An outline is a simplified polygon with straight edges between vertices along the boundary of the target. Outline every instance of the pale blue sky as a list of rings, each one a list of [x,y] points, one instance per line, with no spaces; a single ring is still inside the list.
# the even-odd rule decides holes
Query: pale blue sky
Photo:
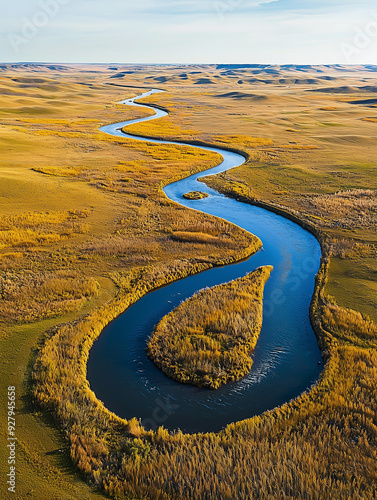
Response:
[[[0,62],[31,61],[61,62],[172,63],[208,63],[329,64],[334,63],[377,64],[377,4],[374,0],[222,0],[14,0],[3,4],[0,22]]]

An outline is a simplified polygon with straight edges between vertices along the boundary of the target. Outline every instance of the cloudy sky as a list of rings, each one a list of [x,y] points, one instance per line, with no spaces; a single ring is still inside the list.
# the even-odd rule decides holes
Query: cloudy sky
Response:
[[[3,4],[0,22],[0,62],[31,61],[60,62],[169,63],[209,63],[330,64],[334,63],[377,64],[377,2],[373,0],[149,0],[13,0]]]

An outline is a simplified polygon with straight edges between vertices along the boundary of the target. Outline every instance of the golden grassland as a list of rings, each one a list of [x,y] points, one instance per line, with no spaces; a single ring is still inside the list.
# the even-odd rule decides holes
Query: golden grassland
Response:
[[[253,363],[251,354],[255,347],[261,331],[263,311],[263,289],[273,267],[266,266],[232,282],[201,291],[190,298],[161,320],[148,341],[147,352],[148,356],[165,374],[178,381],[212,389],[216,389],[229,382],[238,380],[249,373]]]
[[[18,388],[19,466],[18,490],[20,497],[53,498],[60,493],[75,498],[90,498],[94,493],[77,479],[72,479],[73,469],[69,464],[69,452],[60,436],[31,405],[27,384],[30,359],[45,331],[60,322],[82,317],[114,298],[119,277],[152,266],[159,275],[158,283],[246,257],[255,251],[262,244],[244,231],[225,222],[175,206],[166,200],[160,188],[169,178],[179,178],[193,171],[217,165],[218,155],[208,155],[190,148],[154,147],[134,141],[115,140],[97,131],[101,124],[135,117],[135,110],[110,104],[128,96],[120,89],[105,89],[101,83],[91,83],[90,91],[82,89],[81,75],[72,74],[66,77],[58,76],[54,89],[40,83],[39,96],[34,93],[21,97],[29,106],[20,108],[19,88],[26,84],[24,78],[16,82],[10,77],[1,79],[1,87],[8,92],[3,102],[1,175],[0,192],[0,219],[1,315],[2,361],[7,371],[3,381]],[[191,238],[182,240],[176,237],[180,232],[189,234]],[[1,471],[6,472],[5,456],[2,452]],[[45,108],[48,118],[35,115]],[[140,110],[139,117],[147,114]]]
[[[250,160],[244,166],[210,180],[227,193],[254,202],[264,203],[303,221],[320,237],[324,253],[310,315],[327,364],[318,384],[296,400],[263,415],[228,426],[223,432],[192,435],[143,430],[136,419],[126,422],[108,411],[96,398],[86,379],[86,363],[90,347],[105,325],[137,299],[154,288],[220,263],[232,262],[253,253],[261,243],[233,225],[169,203],[161,192],[162,184],[217,164],[218,156],[167,148],[107,137],[97,132],[100,125],[150,113],[110,103],[139,94],[138,90],[101,85],[112,72],[104,67],[58,70],[39,68],[35,74],[23,69],[1,73],[0,88],[2,95],[0,215],[5,220],[0,230],[60,235],[54,242],[35,237],[30,246],[24,237],[16,248],[9,237],[0,252],[0,263],[9,300],[23,301],[29,285],[39,292],[0,327],[3,386],[17,385],[18,498],[105,498],[104,493],[113,497],[167,499],[301,498],[374,499],[376,488],[376,394],[377,356],[375,275],[376,271],[374,199],[376,187],[374,148],[375,126],[372,108],[350,104],[351,96],[310,92],[311,84],[282,84],[263,75],[248,80],[247,72],[235,77],[212,67],[194,68],[182,83],[182,68],[149,68],[114,81],[144,88],[165,73],[170,93],[151,96],[150,101],[172,109],[167,125],[150,122],[140,126],[140,133],[155,136],[169,134],[243,150]],[[370,74],[340,76],[335,72],[332,77],[358,86]],[[219,83],[197,85],[197,76],[214,81],[220,76]],[[84,220],[69,220],[71,212],[88,214]],[[1,473],[6,473],[4,447],[1,453]],[[72,225],[85,223],[85,231],[74,231]],[[49,218],[49,213],[60,220],[55,224]],[[314,86],[330,85],[318,80]],[[6,407],[4,390],[0,402]]]
[[[11,323],[15,322],[26,323],[50,317],[57,317],[81,309],[88,300],[98,295],[99,284],[92,278],[84,278],[74,271],[62,270],[48,273],[33,273],[27,272],[23,273],[5,272],[0,276],[0,322]]]
[[[80,218],[86,218],[89,214],[89,210],[83,211],[72,210],[65,213],[57,212],[38,213],[38,212],[13,215],[0,217],[0,249],[8,249],[17,247],[26,248],[37,246],[50,245],[54,243],[62,241],[76,234],[84,234],[89,232],[90,227],[86,224],[76,221]]]

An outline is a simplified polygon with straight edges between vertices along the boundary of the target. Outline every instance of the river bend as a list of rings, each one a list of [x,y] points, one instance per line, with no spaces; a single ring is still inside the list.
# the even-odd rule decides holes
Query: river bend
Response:
[[[315,276],[319,268],[321,254],[320,245],[314,236],[295,223],[270,211],[228,198],[197,180],[205,175],[213,175],[241,165],[246,160],[239,154],[212,147],[191,146],[220,153],[224,159],[220,165],[166,186],[163,190],[169,199],[192,209],[225,219],[258,236],[263,241],[263,249],[245,261],[206,271],[180,280],[146,295],[106,327],[90,351],[87,375],[92,389],[109,410],[124,418],[139,417],[146,428],[153,429],[160,425],[170,430],[179,429],[185,432],[218,431],[228,424],[262,413],[295,398],[317,381],[323,366],[321,354],[309,318],[310,301],[313,293]],[[240,381],[228,384],[215,391],[181,384],[165,376],[145,355],[146,340],[159,320],[186,299],[202,288],[209,287],[241,277],[263,265],[271,265],[275,268],[265,288],[263,327],[253,357],[254,363],[250,373]],[[114,136],[153,143],[186,145],[185,143],[156,140],[124,133],[121,129],[129,125],[163,117],[167,112],[154,108],[154,116],[103,126],[100,130]],[[185,192],[198,190],[208,193],[209,197],[202,200],[187,200],[182,197]],[[145,107],[135,101],[159,91],[152,90],[134,98],[121,101],[124,105]]]

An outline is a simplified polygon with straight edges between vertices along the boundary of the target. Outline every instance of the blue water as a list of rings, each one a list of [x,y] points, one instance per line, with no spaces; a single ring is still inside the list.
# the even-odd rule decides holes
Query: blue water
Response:
[[[215,148],[200,148],[220,152],[225,160],[217,167],[169,185],[164,190],[167,197],[184,206],[223,218],[258,236],[263,241],[263,249],[245,261],[206,271],[194,276],[183,279],[148,294],[105,328],[90,352],[87,375],[92,389],[108,409],[125,418],[138,417],[147,429],[154,429],[161,425],[170,430],[179,429],[185,432],[198,432],[217,431],[232,422],[242,420],[278,406],[296,397],[316,382],[322,369],[322,358],[309,318],[309,307],[314,288],[314,279],[319,268],[321,253],[319,244],[315,237],[298,225],[272,212],[227,198],[197,180],[201,177],[221,172],[242,164],[245,160],[241,155]],[[165,376],[146,356],[145,351],[147,339],[160,319],[196,291],[235,279],[252,271],[262,265],[272,265],[274,269],[265,289],[263,328],[253,356],[254,363],[250,373],[240,381],[226,385],[215,391],[180,384]],[[167,115],[158,109],[155,116],[110,125],[100,128],[105,133],[135,139],[132,135],[123,133],[120,129],[128,124],[154,119]],[[211,196],[202,200],[185,200],[181,195],[192,190],[206,191]],[[127,105],[140,106],[131,99],[122,102]],[[137,138],[155,143],[167,143],[171,142]],[[150,95],[153,91],[138,97]]]

